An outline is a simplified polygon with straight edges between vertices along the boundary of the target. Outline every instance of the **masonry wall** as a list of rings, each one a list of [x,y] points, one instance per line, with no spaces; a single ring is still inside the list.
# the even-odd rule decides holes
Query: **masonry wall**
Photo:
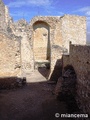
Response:
[[[4,31],[4,29],[6,28],[5,24],[6,26],[5,21],[5,6],[3,2],[1,1],[3,0],[0,0],[0,31]]]
[[[44,16],[45,17],[40,16],[34,17],[30,22],[29,31],[28,31],[30,36],[29,37],[31,46],[33,50],[34,42],[35,39],[33,26],[36,22],[42,23],[43,22],[47,24],[48,26],[49,24],[49,31],[50,47],[50,53],[51,71],[53,71],[55,64],[56,58],[59,59],[60,59],[60,56],[56,57],[58,53],[54,51],[53,53],[53,45],[55,45],[59,47],[61,47],[63,53],[64,52],[69,53],[69,42],[72,41],[72,43],[77,44],[84,44],[85,46],[86,40],[86,19],[85,17],[70,15],[65,15],[61,17],[59,16],[56,17],[52,16],[48,16],[50,17]],[[41,33],[37,35],[39,36],[39,38]],[[62,56],[62,53],[59,54]],[[38,53],[37,54],[38,56]]]
[[[3,30],[1,29],[4,29],[4,32],[7,33],[8,36],[12,37],[12,39],[17,39],[17,41],[21,41],[21,63],[22,75],[25,76],[24,74],[26,74],[33,71],[35,66],[35,59],[43,60],[45,59],[50,61],[50,66],[51,74],[54,69],[57,59],[61,59],[62,55],[62,53],[67,52],[69,52],[69,41],[72,41],[72,43],[77,44],[75,43],[81,44],[85,44],[86,40],[86,19],[85,17],[69,15],[59,16],[37,16],[32,19],[29,24],[24,20],[20,20],[16,22],[12,22],[10,17],[9,14],[8,8],[3,4],[2,0],[0,0],[0,16],[1,14],[0,21],[0,28],[3,33]],[[58,47],[58,49],[61,48],[59,49],[61,50],[57,51],[57,48]],[[58,46],[57,47],[55,47],[52,46]],[[37,24],[38,23],[40,24]]]
[[[77,77],[77,91],[76,100],[77,100],[79,104],[78,104],[81,109],[82,110],[86,113],[89,113],[90,115],[90,86],[89,88],[90,84],[90,46],[74,45],[70,45],[70,56],[68,56],[64,55],[63,58],[63,67],[67,66],[68,65],[72,65],[76,73]]]
[[[86,17],[81,16],[69,15],[63,15],[65,16],[61,17],[61,21],[62,31],[63,47],[67,49],[68,53],[69,51],[69,43],[71,40],[72,44],[78,44],[82,45],[80,44],[85,45],[86,43]]]
[[[49,75],[50,80],[57,81],[58,79],[62,74],[62,55],[63,51],[62,47],[61,47],[58,45],[52,45],[52,47],[51,52],[52,50],[51,55],[51,59],[50,63],[51,69],[50,68],[51,72],[50,77]]]
[[[24,20],[19,20],[18,22],[10,24],[10,28],[12,32],[15,36],[21,37],[21,50],[22,68],[22,73],[26,73],[34,70],[34,67],[35,59],[41,59],[41,61],[43,56],[43,60],[49,58],[50,62],[50,64],[51,74],[54,69],[57,59],[61,59],[62,53],[67,52],[69,52],[69,41],[73,41],[71,42],[77,44],[85,44],[86,40],[86,18],[84,17],[68,15],[65,15],[61,17],[59,16],[56,17],[52,16],[47,16],[41,17],[43,16],[37,16],[32,19],[29,24]],[[57,47],[53,49],[53,46],[58,46],[58,48],[62,49],[62,52],[57,51]],[[38,34],[36,34],[36,29],[38,32]],[[43,33],[45,33],[46,31],[47,35]],[[46,42],[46,40],[47,38],[48,42]],[[42,50],[38,48],[43,48]],[[55,49],[56,49],[54,52],[52,51]],[[60,56],[58,55],[59,53],[60,55]],[[42,25],[42,29],[41,27]],[[41,43],[40,41],[41,39]],[[40,24],[37,24],[38,23]],[[47,29],[44,29],[45,28]],[[41,47],[40,46],[41,44]],[[44,52],[41,52],[42,51]],[[45,54],[42,54],[43,53]]]
[[[57,51],[55,55],[55,51],[53,54],[53,45],[56,45],[60,47],[62,46],[62,40],[61,29],[60,29],[61,27],[60,16],[56,17],[52,16],[47,17],[49,16],[36,16],[38,17],[34,17],[30,22],[29,29],[28,33],[31,47],[33,51],[33,55],[35,55],[41,57],[41,62],[42,60],[42,56],[44,59],[47,57],[49,61],[50,59],[50,66],[51,64],[50,68],[52,72],[56,63],[54,62],[56,62],[56,58],[58,59],[60,59],[58,55],[57,54],[58,54]],[[39,31],[41,33],[38,33],[38,35],[35,39],[35,26],[33,25],[37,24],[37,26],[38,29],[40,26],[41,32]],[[36,49],[38,45],[38,42],[40,47],[40,44],[42,48],[44,44],[44,47],[42,51],[42,52],[41,51],[40,49],[40,51],[36,50],[36,54],[34,51],[35,45],[36,44]],[[41,29],[40,24],[43,27],[43,23],[42,25],[43,22],[46,26],[46,28],[48,32],[48,36],[44,36],[47,34],[41,34],[42,33],[44,32],[45,33],[45,29]],[[44,53],[46,52],[46,57],[45,54],[44,54],[44,58],[42,54],[41,56],[40,53]],[[40,39],[44,42],[39,42],[40,40]],[[35,56],[33,56],[34,58],[34,63],[35,61]],[[48,39],[48,42],[45,41]],[[38,24],[36,23],[40,23]],[[47,42],[47,46],[46,44]],[[36,42],[35,41],[36,39]],[[44,49],[44,52],[43,51]],[[56,54],[56,57],[55,56]]]
[[[21,55],[20,53],[21,59],[21,73],[22,77],[26,77],[26,73],[29,73],[34,70],[34,65],[33,56],[33,52],[31,48],[30,40],[29,39],[30,31],[28,29],[28,23],[23,19],[22,19],[18,21],[11,24],[10,23],[10,28],[12,32],[12,34],[10,33],[14,40],[14,38],[15,38],[19,40],[20,42],[21,40]]]
[[[20,77],[21,75],[21,64],[20,49],[20,42],[16,40],[13,40],[6,35],[1,33],[0,34],[0,77],[13,77],[11,76],[16,77]]]
[[[34,24],[34,34],[33,47],[34,57],[35,61],[38,60],[43,60],[41,61],[46,60],[48,60],[48,57],[50,58],[49,56],[51,55],[48,56],[48,53],[50,50],[50,40],[49,35],[50,37],[49,33],[50,35],[49,31],[49,27],[48,24],[47,24],[43,22],[38,22]]]

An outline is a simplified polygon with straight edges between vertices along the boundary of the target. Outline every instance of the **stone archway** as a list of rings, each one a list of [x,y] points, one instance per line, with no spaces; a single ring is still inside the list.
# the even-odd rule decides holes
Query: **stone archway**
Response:
[[[50,28],[48,24],[42,21],[39,21],[35,22],[33,26],[34,34],[33,48],[34,54],[35,68],[37,67],[37,63],[38,65],[38,66],[42,64],[45,65],[51,64],[50,63]]]

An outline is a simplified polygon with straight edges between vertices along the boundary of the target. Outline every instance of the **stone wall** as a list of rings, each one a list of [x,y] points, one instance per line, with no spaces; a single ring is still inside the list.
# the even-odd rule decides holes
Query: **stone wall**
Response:
[[[9,38],[7,35],[0,33],[0,77],[10,77],[15,76],[19,77],[21,75],[20,71],[21,73],[21,62],[20,51],[21,53],[20,48],[20,42],[16,40]]]
[[[60,17],[61,16],[56,17],[50,16],[49,17],[45,16],[44,17],[40,16],[34,17],[30,22],[28,33],[31,46],[31,47],[33,51],[34,54],[34,47],[35,41],[34,43],[35,38],[34,29],[33,27],[35,23],[39,22],[40,23],[44,22],[45,23],[49,26],[49,35],[50,45],[49,49],[50,48],[49,52],[50,58],[50,62],[51,66],[50,67],[52,72],[54,68],[54,67],[58,58],[59,60],[61,55],[62,57],[62,54],[63,53],[66,52],[68,53],[69,51],[69,41],[71,41],[76,44],[78,43],[79,44],[85,44],[86,42],[86,18],[84,17],[78,16],[67,15]],[[62,52],[61,54],[61,52],[60,51],[60,56],[59,56],[58,55],[58,54],[57,50],[53,52],[53,45],[57,46],[62,49]],[[41,38],[40,35],[41,37],[41,33],[39,30],[38,36]],[[37,55],[39,55],[40,51],[38,52],[37,50]],[[35,61],[35,56],[33,56],[34,58]],[[37,36],[36,39],[38,38]],[[57,56],[59,57],[55,57],[56,56]],[[37,27],[38,29],[38,26]],[[81,36],[83,37],[80,37]],[[40,43],[39,44],[40,46]]]
[[[0,0],[0,31],[4,31],[6,29],[5,16],[5,6],[3,2],[1,1],[3,0]]]
[[[71,15],[57,16],[38,16],[34,17],[28,24],[25,20],[20,20],[16,22],[13,22],[9,14],[8,7],[6,7],[2,1],[3,0],[0,0],[0,15],[1,13],[0,22],[0,29],[3,31],[2,29],[4,29],[4,33],[6,34],[13,39],[17,39],[17,41],[21,41],[21,65],[22,75],[25,76],[24,74],[25,74],[34,70],[35,66],[35,60],[38,59],[42,61],[43,60],[47,60],[50,62],[50,66],[51,74],[54,69],[56,62],[59,58],[60,60],[62,56],[62,53],[67,52],[69,52],[69,41],[72,41],[72,43],[77,44],[85,44],[86,42],[86,18],[84,17]],[[59,48],[59,52],[58,50]]]
[[[9,13],[9,10],[7,6],[5,6],[5,22],[8,27],[13,21],[12,18]]]
[[[41,17],[43,16],[37,16],[32,19],[29,24],[24,20],[20,20],[14,23],[11,23],[9,27],[9,30],[12,31],[8,33],[15,36],[21,37],[21,50],[22,68],[22,74],[25,76],[26,73],[34,70],[35,66],[35,62],[36,60],[40,60],[41,62],[45,60],[49,60],[50,61],[50,65],[51,75],[56,63],[57,59],[61,59],[62,55],[62,53],[68,53],[69,51],[69,43],[70,39],[73,43],[77,44],[77,41],[78,43],[78,44],[85,44],[86,38],[86,33],[85,35],[86,29],[86,24],[85,17],[66,15],[61,17],[59,16],[56,17],[52,16],[47,16]],[[56,49],[58,48],[62,49],[60,52]],[[81,38],[83,37],[83,42]],[[57,46],[58,47],[52,47],[54,46]],[[78,42],[78,39],[80,41]],[[81,35],[82,37],[80,37]]]
[[[69,44],[70,40],[73,44],[80,44],[85,45],[86,43],[86,17],[71,15],[63,15],[65,16],[61,17],[62,33],[63,45],[63,47],[67,49],[68,53],[69,51]]]
[[[52,45],[51,52],[52,50],[51,55],[50,67],[51,69],[50,68],[51,72],[49,77],[51,79],[49,80],[57,81],[58,79],[62,74],[62,55],[63,51],[62,47],[61,47],[58,45]]]
[[[81,109],[83,109],[83,111],[90,114],[90,86],[89,88],[90,82],[90,56],[89,58],[90,54],[90,46],[84,45],[86,46],[82,45],[84,46],[80,45],[72,45],[71,43],[70,48],[70,54],[69,56],[65,55],[63,57],[63,67],[68,66],[66,65],[71,65],[74,69],[77,76],[77,91],[76,100],[77,100],[79,104],[78,104]]]
[[[57,32],[58,30],[58,34],[62,31],[59,31],[60,22],[59,19],[60,21],[60,16],[58,17],[48,16],[50,17],[44,16],[45,17],[40,16],[34,17],[30,22],[27,34],[29,39],[31,49],[33,53],[33,56],[31,61],[30,62],[31,66],[32,64],[34,68],[35,64],[32,63],[35,63],[35,55],[41,57],[39,60],[41,59],[41,63],[42,61],[42,55],[39,55],[43,53],[44,58],[43,60],[45,59],[50,61],[51,62],[52,60],[51,55],[52,57],[53,52],[52,54],[52,45],[56,44],[60,45],[59,42],[63,40],[61,39],[60,41],[59,39],[60,37],[59,36],[57,37]],[[36,38],[35,40],[35,26],[38,22],[39,24],[37,25],[37,29],[40,29],[37,37]],[[43,47],[44,52],[40,49],[39,50],[41,51],[38,51],[36,50],[36,53],[34,52],[35,50],[37,47],[37,44],[39,43],[39,48],[41,48],[43,45],[44,49]],[[44,29],[45,28],[47,28],[48,34],[48,36],[44,36],[46,35],[43,36],[43,32],[45,32],[46,29]],[[55,63],[54,62],[53,67],[51,64],[50,69],[54,69],[54,67]],[[44,43],[39,42],[39,40],[38,41],[39,37],[43,42]],[[57,43],[55,43],[56,41],[56,38],[59,38],[57,40]],[[40,27],[40,25],[43,27],[43,29]],[[46,37],[47,39],[49,41],[46,41]],[[59,60],[59,55],[58,58]],[[43,25],[44,23],[44,27]],[[41,29],[41,33],[40,31]],[[36,39],[36,43],[35,41]],[[36,47],[36,48],[35,48],[35,45]],[[41,44],[41,47],[40,46]]]
[[[43,60],[41,61],[46,60],[48,60],[48,53],[50,50],[50,45],[49,47],[50,43],[49,45],[50,40],[49,35],[50,37],[49,33],[50,35],[49,30],[49,26],[43,22],[38,22],[34,24],[34,36],[33,45],[34,59],[37,60]]]
[[[7,26],[11,24],[9,23],[12,23],[12,19],[9,14],[8,7],[5,5],[4,4],[2,1],[3,0],[0,0],[0,31],[7,33],[8,33],[7,28],[9,27]]]
[[[21,40],[21,55],[20,53],[21,57],[21,73],[22,77],[25,77],[27,72],[28,73],[29,73],[34,70],[33,54],[31,47],[30,40],[29,42],[29,37],[30,33],[27,31],[29,31],[28,27],[28,23],[23,19],[20,20],[16,22],[12,22],[14,23],[10,24],[9,29],[10,30],[9,34],[14,40],[14,38],[19,39],[20,42]]]

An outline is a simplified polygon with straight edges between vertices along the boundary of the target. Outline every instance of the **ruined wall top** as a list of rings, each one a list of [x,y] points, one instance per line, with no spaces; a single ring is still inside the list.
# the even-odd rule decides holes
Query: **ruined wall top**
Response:
[[[37,21],[46,21],[47,23],[48,19],[53,22],[53,19],[55,21],[56,19],[56,23],[58,19],[59,20],[63,18],[77,18],[81,19],[79,18],[84,19],[85,18],[86,20],[86,17],[84,16],[74,15],[66,14],[62,16],[36,16],[31,19],[30,24],[33,24]]]
[[[17,21],[18,22],[13,22],[9,14],[9,12],[8,7],[4,5],[4,3],[0,0],[1,4],[0,5],[0,31],[7,31],[5,32],[9,35],[13,34],[17,36],[25,35],[25,34],[29,36],[30,40],[31,39],[33,31],[33,26],[36,22],[40,21],[38,22],[44,22],[49,25],[50,29],[51,39],[52,42],[53,40],[53,43],[58,44],[61,40],[62,42],[60,44],[61,46],[63,41],[63,46],[68,49],[70,48],[66,47],[70,45],[68,45],[69,41],[73,41],[74,44],[76,44],[76,42],[80,44],[83,43],[85,43],[86,35],[86,17],[82,16],[74,15],[67,15],[67,14],[63,16],[36,16],[29,22],[31,23],[27,23],[26,20],[22,19]],[[58,41],[57,43],[54,41]],[[78,32],[78,36],[77,34]]]
[[[0,4],[1,4],[5,5],[4,4],[2,0],[0,0]]]
[[[54,23],[58,21],[59,21],[60,17],[61,16],[34,16],[36,17],[32,18],[29,24],[30,27],[33,26],[34,23],[38,21],[42,21],[46,23],[52,28],[54,28],[55,24],[52,23]]]
[[[62,16],[36,16],[35,17],[31,19],[30,23],[29,24],[31,27],[35,22],[37,22],[37,21],[43,21],[45,22],[51,26],[53,26],[53,22],[56,22],[56,23],[62,19],[67,19],[68,20],[68,19],[75,19],[76,20],[76,19],[82,19],[83,21],[84,19],[86,20],[86,17],[85,16],[79,16],[79,15],[69,15],[69,14],[66,14]],[[75,18],[77,18],[75,19]]]
[[[0,0],[0,31],[5,32],[7,32],[7,28],[10,24],[11,22],[12,24],[12,18],[10,17],[8,7],[5,5],[4,4],[2,1],[3,0]]]

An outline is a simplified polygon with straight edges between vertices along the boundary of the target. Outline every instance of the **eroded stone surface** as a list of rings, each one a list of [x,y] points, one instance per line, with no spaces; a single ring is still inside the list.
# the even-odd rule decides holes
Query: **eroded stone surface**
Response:
[[[4,34],[0,33],[0,77],[13,76],[20,76],[21,72],[20,74],[21,69],[21,65],[20,50],[20,45],[19,41],[15,40],[14,40],[11,38],[10,38]]]
[[[0,1],[0,77],[9,77],[14,76],[23,77],[27,77],[27,74],[33,72],[35,69],[37,67],[35,63],[39,60],[40,64],[44,61],[48,61],[49,64],[50,62],[50,75],[47,75],[50,77],[53,72],[56,76],[58,80],[58,75],[60,78],[61,72],[61,68],[66,66],[67,64],[72,65],[75,70],[77,77],[77,89],[78,97],[77,101],[79,99],[83,107],[83,110],[86,112],[90,111],[90,91],[89,87],[90,73],[90,47],[88,46],[84,46],[86,43],[86,18],[81,16],[70,15],[58,16],[57,17],[51,16],[39,16],[35,17],[28,23],[24,20],[20,20],[16,22],[13,22],[11,17],[10,17],[8,9],[1,0]],[[70,40],[73,44],[77,44],[80,46],[74,45],[69,45]],[[64,53],[68,53],[67,56],[63,56],[63,60],[62,58],[62,54],[66,54]],[[60,76],[59,73],[59,69],[56,67],[60,68]],[[88,105],[84,105],[87,101]],[[69,48],[70,46],[70,50],[69,52]],[[70,56],[68,55],[70,52]],[[58,73],[57,75],[57,71],[58,69]]]
[[[77,77],[77,94],[76,99],[78,102],[78,104],[81,110],[85,110],[83,111],[90,114],[90,94],[89,96],[90,90],[90,86],[89,88],[90,82],[90,75],[88,74],[90,74],[89,70],[90,71],[90,46],[86,45],[84,46],[80,45],[76,45],[70,44],[70,55],[64,55],[63,58],[63,67],[65,67],[69,65],[72,65],[76,73]]]
[[[19,39],[17,40],[21,41],[21,55],[20,53],[21,61],[21,68],[22,76],[27,73],[34,70],[35,66],[35,61],[40,60],[45,61],[43,60],[48,60],[50,61],[50,65],[51,75],[57,60],[62,58],[62,54],[66,52],[68,53],[69,51],[69,41],[72,41],[73,44],[85,44],[86,42],[86,18],[84,17],[72,15],[56,16],[58,17],[52,16],[39,16],[35,17],[28,23],[24,20],[23,19],[16,22],[13,22],[9,14],[8,8],[2,3],[2,0],[0,6],[1,10],[0,12],[2,13],[1,18],[2,19],[0,24],[1,26],[1,30],[3,29],[4,32],[13,39]],[[57,51],[60,47],[62,50]],[[58,46],[58,48],[56,47],[53,46]]]

